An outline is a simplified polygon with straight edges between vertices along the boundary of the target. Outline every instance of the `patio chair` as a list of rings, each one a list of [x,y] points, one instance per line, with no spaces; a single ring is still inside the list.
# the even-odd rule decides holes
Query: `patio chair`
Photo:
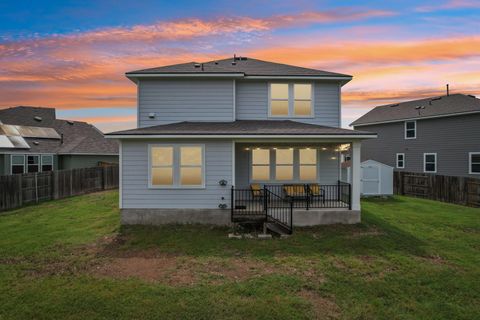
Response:
[[[310,197],[313,201],[316,198],[321,199],[323,204],[325,204],[325,190],[318,185],[319,184],[309,184],[306,186]]]
[[[264,195],[264,191],[261,185],[259,184],[251,184],[250,187],[251,192],[253,200],[263,200]]]
[[[304,185],[298,184],[294,184],[290,185],[284,185],[283,188],[284,193],[286,198],[287,198],[293,201],[298,200],[307,200],[308,198],[308,194],[306,190]]]

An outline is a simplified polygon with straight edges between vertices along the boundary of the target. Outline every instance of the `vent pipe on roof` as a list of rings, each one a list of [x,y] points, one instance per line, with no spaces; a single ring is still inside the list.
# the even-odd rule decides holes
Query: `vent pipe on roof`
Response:
[[[34,116],[34,120],[39,121],[39,122],[42,121],[42,117],[38,116]]]
[[[447,96],[449,96],[449,84],[446,84],[446,88]]]

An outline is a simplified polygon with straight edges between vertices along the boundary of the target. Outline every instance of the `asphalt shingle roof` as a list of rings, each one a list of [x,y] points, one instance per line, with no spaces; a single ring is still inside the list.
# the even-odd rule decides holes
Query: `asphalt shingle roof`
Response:
[[[469,112],[480,112],[480,99],[473,96],[461,94],[451,94],[451,95],[408,101],[395,104],[391,104],[379,106],[373,109],[352,123],[352,126],[375,123],[381,123],[387,121],[399,121],[411,119],[416,119],[435,116],[446,116]]]
[[[5,124],[40,127],[47,127],[55,129],[59,134],[63,134],[63,143],[58,139],[25,138],[26,142],[30,145],[30,149],[24,151],[30,153],[47,153],[70,154],[118,154],[118,143],[104,137],[103,133],[92,125],[85,122],[56,119],[55,109],[49,108],[19,106],[0,110],[0,122]],[[41,121],[34,120],[34,117],[42,117]],[[36,141],[38,144],[32,143]]]
[[[375,135],[374,133],[340,128],[317,125],[303,123],[287,120],[239,120],[232,122],[182,122],[148,127],[121,131],[113,132],[106,135],[110,135],[198,135],[278,135],[336,135],[340,136],[345,135]]]
[[[166,66],[158,67],[127,72],[127,76],[134,74],[169,74],[174,73],[178,74],[187,73],[203,74],[214,73],[236,73],[248,76],[316,76],[320,77],[324,76],[337,77],[352,77],[349,75],[301,67],[284,64],[265,61],[251,58],[237,58],[235,61],[231,58],[200,63],[192,62]]]

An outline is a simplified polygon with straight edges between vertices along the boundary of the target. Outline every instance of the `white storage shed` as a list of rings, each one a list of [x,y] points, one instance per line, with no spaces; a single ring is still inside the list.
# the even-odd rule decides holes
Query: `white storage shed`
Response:
[[[393,195],[393,167],[387,165],[374,160],[367,160],[361,163],[361,194],[365,196],[389,196]],[[342,169],[341,176],[343,181],[350,183],[351,181],[351,168],[348,162],[342,163]]]

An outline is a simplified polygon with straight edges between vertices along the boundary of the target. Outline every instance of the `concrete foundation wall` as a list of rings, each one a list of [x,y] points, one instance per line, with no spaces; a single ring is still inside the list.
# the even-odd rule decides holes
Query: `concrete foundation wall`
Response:
[[[121,221],[122,225],[153,225],[172,224],[176,223],[183,224],[230,225],[230,210],[212,209],[121,209]],[[321,210],[300,210],[296,209],[293,213],[293,222],[294,226],[308,226],[338,224],[352,224],[359,223],[361,219],[360,211],[355,211],[343,209]]]

